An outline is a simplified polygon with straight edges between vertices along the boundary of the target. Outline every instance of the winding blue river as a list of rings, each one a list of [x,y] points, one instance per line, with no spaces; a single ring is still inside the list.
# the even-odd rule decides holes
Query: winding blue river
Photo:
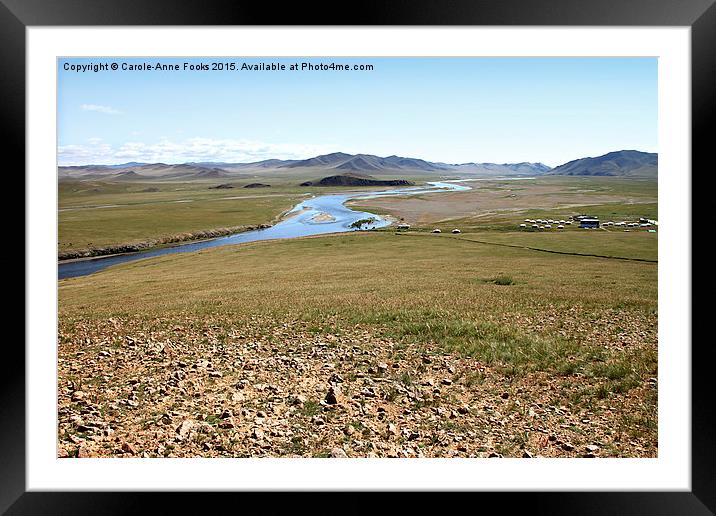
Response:
[[[255,241],[277,239],[284,239],[315,235],[360,230],[350,226],[358,220],[373,218],[374,222],[362,225],[361,230],[380,228],[389,225],[389,221],[377,215],[352,210],[344,205],[346,201],[354,199],[367,199],[386,196],[409,195],[446,191],[470,190],[470,187],[447,182],[429,182],[427,187],[415,187],[373,192],[365,192],[346,194],[332,194],[315,197],[300,203],[287,213],[285,219],[269,228],[245,232],[209,240],[139,252],[67,262],[58,263],[58,279],[89,275],[113,265],[169,254],[190,252],[209,248]]]

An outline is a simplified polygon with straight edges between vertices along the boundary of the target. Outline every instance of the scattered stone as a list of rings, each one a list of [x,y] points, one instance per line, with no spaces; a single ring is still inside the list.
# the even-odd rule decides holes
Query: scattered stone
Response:
[[[292,399],[291,403],[294,405],[303,405],[307,400],[306,396],[301,395],[297,395]]]
[[[341,448],[336,447],[331,450],[331,458],[348,458],[348,456],[345,451]]]
[[[576,389],[575,375],[569,378],[571,384],[544,371],[513,377],[471,358],[449,354],[431,344],[400,343],[361,328],[342,327],[341,333],[327,337],[298,322],[271,324],[257,316],[255,323],[217,321],[183,324],[172,321],[166,328],[129,318],[98,332],[95,326],[107,323],[79,319],[69,328],[60,324],[58,402],[58,456],[183,457],[312,456],[321,451],[332,456],[409,457],[531,457],[602,456],[649,456],[655,453],[655,442],[649,434],[636,438],[617,433],[613,423],[653,382],[647,382],[625,395],[615,394],[612,401],[594,403],[592,410],[562,405]],[[564,441],[573,436],[574,424],[580,425],[580,441],[576,446]],[[519,446],[512,437],[527,433],[530,440]],[[123,338],[128,333],[134,335],[131,348]],[[108,349],[119,338],[121,350]]]
[[[220,423],[219,421],[218,427],[222,429],[228,429],[235,428],[235,425],[232,419],[223,419]]]
[[[177,434],[180,439],[184,439],[188,437],[194,427],[194,422],[190,420],[184,420],[176,429]]]
[[[123,443],[121,448],[123,452],[128,453],[132,455],[136,455],[137,451],[135,447],[130,444],[125,442],[126,443]]]
[[[330,405],[335,405],[339,403],[339,399],[341,396],[341,392],[337,387],[331,386],[328,391],[325,397],[325,401]]]
[[[373,388],[371,387],[366,387],[361,390],[361,394],[366,397],[370,397],[373,398],[377,396],[377,395]]]

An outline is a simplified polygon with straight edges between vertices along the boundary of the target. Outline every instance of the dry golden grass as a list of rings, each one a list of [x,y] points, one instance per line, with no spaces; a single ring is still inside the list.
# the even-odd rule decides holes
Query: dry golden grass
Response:
[[[621,345],[625,335],[639,345],[656,347],[657,267],[655,263],[556,254],[469,242],[480,235],[465,234],[461,239],[437,235],[403,236],[387,233],[360,233],[329,237],[254,243],[138,261],[85,277],[61,281],[59,293],[60,320],[113,317],[170,318],[177,313],[208,314],[240,319],[255,314],[269,315],[278,321],[288,318],[308,321],[318,328],[330,320],[332,325],[369,324],[401,338],[435,341],[449,351],[480,356],[486,360],[520,369],[560,370],[569,359],[577,359],[579,369],[586,366],[602,349]],[[592,332],[599,320],[600,331]]]

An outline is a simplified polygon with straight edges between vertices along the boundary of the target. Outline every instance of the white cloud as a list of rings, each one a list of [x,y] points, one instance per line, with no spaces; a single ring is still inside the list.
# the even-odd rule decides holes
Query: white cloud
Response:
[[[99,112],[101,113],[113,115],[117,114],[121,114],[121,111],[115,109],[109,106],[100,105],[94,104],[83,104],[80,106],[82,110],[89,111]]]
[[[178,163],[207,161],[226,162],[253,162],[268,159],[303,159],[340,150],[331,146],[290,143],[270,143],[247,140],[201,138],[197,137],[178,141],[162,138],[157,143],[128,142],[116,147],[93,138],[85,145],[62,145],[58,147],[58,161],[60,165],[115,164],[131,161],[146,162]]]

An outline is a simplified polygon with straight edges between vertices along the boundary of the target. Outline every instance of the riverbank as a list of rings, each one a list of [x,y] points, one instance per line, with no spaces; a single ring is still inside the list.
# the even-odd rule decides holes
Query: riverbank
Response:
[[[180,244],[204,238],[203,233],[214,231],[211,235],[228,235],[258,227],[262,224],[274,224],[280,220],[278,216],[312,194],[304,189],[277,186],[272,194],[227,196],[226,191],[209,189],[207,183],[197,184],[169,183],[161,184],[158,192],[133,191],[141,185],[131,184],[122,185],[94,182],[90,185],[82,183],[60,184],[58,192],[58,237],[57,250],[58,258],[107,256],[117,251],[128,252],[151,249],[155,246]],[[86,209],[85,206],[107,206],[101,209]]]
[[[58,261],[67,263],[78,260],[113,256],[151,250],[182,243],[203,241],[260,229],[266,229],[274,224],[258,224],[260,225],[238,226],[221,228],[178,234],[156,239],[151,239],[146,241],[94,248],[82,249],[58,252]]]

